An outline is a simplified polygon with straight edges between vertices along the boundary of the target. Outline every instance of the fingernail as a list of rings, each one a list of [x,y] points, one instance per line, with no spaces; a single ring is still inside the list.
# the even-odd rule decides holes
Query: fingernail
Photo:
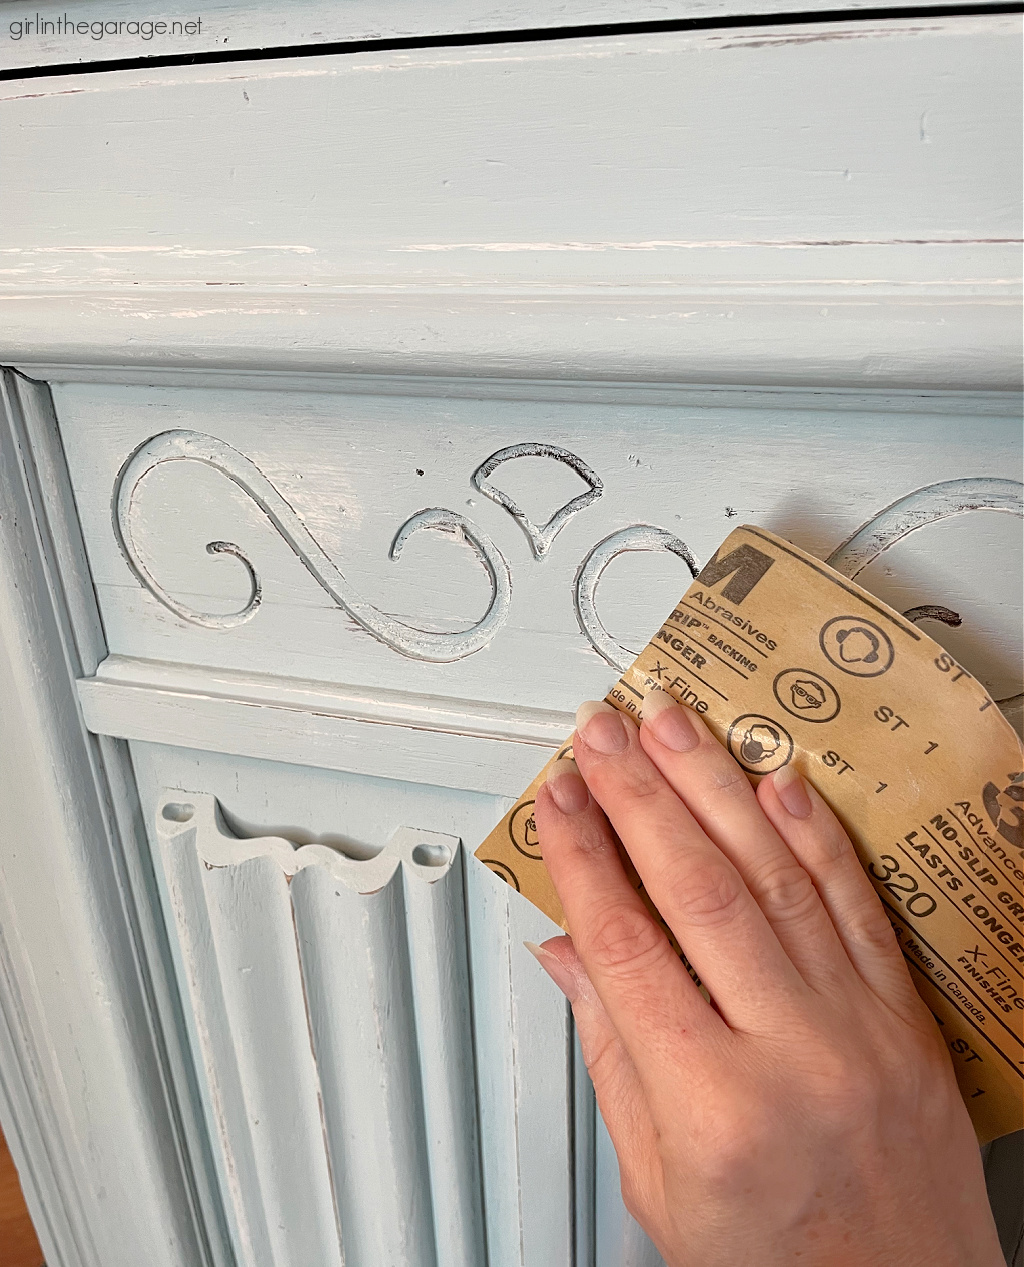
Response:
[[[577,731],[591,749],[600,754],[610,755],[623,751],[627,745],[626,721],[618,711],[604,701],[587,701],[579,706],[576,717],[576,725]]]
[[[545,971],[564,995],[570,1003],[574,1002],[579,992],[578,986],[574,978],[555,955],[534,943],[525,940],[523,944],[537,960]]]
[[[586,808],[590,801],[589,791],[572,758],[562,758],[555,762],[545,781],[555,805],[564,815],[576,815]]]
[[[787,764],[773,774],[773,786],[782,804],[792,816],[802,819],[810,817],[813,808],[803,779],[798,771],[793,765]]]
[[[687,711],[669,694],[663,690],[653,690],[645,697],[642,709],[642,720],[650,729],[658,741],[671,750],[678,752],[690,751],[699,745],[699,735]]]

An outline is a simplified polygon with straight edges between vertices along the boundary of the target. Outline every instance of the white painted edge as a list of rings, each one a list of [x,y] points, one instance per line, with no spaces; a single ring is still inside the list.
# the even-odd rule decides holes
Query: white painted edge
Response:
[[[575,719],[568,713],[322,683],[112,656],[102,663],[95,677],[79,679],[78,691],[87,727],[97,734],[348,772],[386,777],[399,744],[417,782],[516,797],[573,729]]]
[[[840,7],[832,0],[636,0],[566,0],[554,5],[538,0],[511,0],[483,7],[474,0],[449,0],[442,8],[404,0],[347,0],[343,5],[324,0],[292,0],[285,6],[241,0],[204,4],[202,18],[207,27],[191,34],[142,37],[141,33],[109,32],[98,39],[77,34],[70,40],[57,28],[39,35],[33,27],[17,39],[10,38],[11,21],[40,18],[52,22],[66,14],[75,20],[188,19],[181,8],[143,7],[135,0],[107,0],[100,13],[84,0],[26,6],[15,0],[0,4],[0,71],[73,64],[98,65],[117,59],[320,45],[329,43],[538,30],[617,23],[704,19],[798,12],[826,12]],[[841,7],[851,11],[878,6],[875,0],[846,0]],[[894,8],[910,7],[915,0],[894,0]],[[931,0],[940,5],[955,5],[958,0]]]
[[[37,378],[37,366],[68,363],[102,366],[383,375],[511,378],[753,386],[985,391],[1018,391],[1024,383],[1019,300],[1015,292],[985,297],[969,286],[926,295],[910,285],[888,294],[856,294],[855,284],[792,284],[783,293],[755,296],[725,285],[689,295],[630,287],[625,295],[606,285],[538,296],[525,290],[500,295],[365,293],[245,295],[141,288],[128,297],[106,291],[47,293],[26,289],[4,295],[0,306],[0,359]]]
[[[99,383],[136,386],[363,395],[410,398],[533,401],[636,406],[659,405],[707,409],[753,409],[875,412],[1012,417],[1022,416],[1021,394],[1016,391],[873,390],[812,387],[759,388],[740,385],[662,384],[584,380],[522,379],[401,375],[368,375],[325,372],[291,373],[265,370],[195,369],[188,367],[143,367],[118,364],[53,363],[15,366],[24,375],[50,383]]]
[[[297,846],[290,840],[277,836],[240,837],[232,833],[223,820],[216,798],[212,794],[171,789],[164,791],[155,809],[157,838],[173,842],[184,835],[192,839],[200,862],[208,868],[233,867],[256,858],[268,858],[290,879],[308,866],[322,866],[334,881],[345,885],[355,893],[374,894],[390,882],[402,864],[410,875],[430,885],[447,875],[455,861],[461,839],[450,834],[406,826],[395,828],[384,847],[370,857],[353,858],[335,848],[316,843]],[[418,850],[423,846],[444,850],[440,861],[434,864],[420,862]]]
[[[98,616],[86,601],[87,579],[68,568],[84,556],[61,472],[43,437],[52,422],[44,398],[5,373],[0,380],[0,538],[0,684],[7,743],[0,766],[0,820],[4,840],[0,919],[0,1111],[50,1267],[93,1267],[112,1262],[111,1246],[117,1246],[119,1260],[177,1267],[182,1255],[198,1265],[226,1262],[200,1225],[211,1209],[194,1200],[203,1163],[187,1153],[189,1090],[176,1084],[175,1034],[157,1036],[164,994],[142,944],[147,926],[130,910],[129,885],[135,878],[123,827],[136,825],[124,794],[124,772],[108,745],[91,742],[79,718],[73,679],[97,647]]]

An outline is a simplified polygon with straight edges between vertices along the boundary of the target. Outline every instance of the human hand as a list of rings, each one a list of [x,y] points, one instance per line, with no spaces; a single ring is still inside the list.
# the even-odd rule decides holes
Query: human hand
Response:
[[[995,1267],[1004,1263],[986,1194],[978,1145],[937,1025],[916,991],[883,909],[840,824],[819,795],[789,766],[763,779],[757,790],[697,716],[659,691],[647,696],[640,730],[607,704],[585,703],[578,714],[573,761],[559,761],[536,799],[535,813],[541,848],[572,933],[535,948],[541,963],[570,1000],[597,1100],[618,1156],[625,1204],[672,1267]],[[714,1001],[709,1006],[625,874],[615,835]]]

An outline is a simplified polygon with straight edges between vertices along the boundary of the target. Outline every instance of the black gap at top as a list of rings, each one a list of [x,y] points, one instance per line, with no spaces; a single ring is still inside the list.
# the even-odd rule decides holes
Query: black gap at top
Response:
[[[551,28],[340,41],[311,44],[147,56],[0,70],[0,80],[178,66],[385,51],[547,41],[698,30],[769,27],[783,25],[870,21],[1021,13],[1024,9],[1021,0],[1006,3],[984,3],[949,6],[883,7],[869,9],[779,13],[585,25]]]

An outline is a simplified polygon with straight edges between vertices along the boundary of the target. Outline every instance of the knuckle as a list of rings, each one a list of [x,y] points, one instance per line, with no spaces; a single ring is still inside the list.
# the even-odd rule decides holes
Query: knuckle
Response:
[[[883,1091],[883,1079],[879,1070],[865,1060],[855,1061],[836,1053],[819,1071],[819,1101],[829,1119],[843,1124],[861,1122],[871,1117],[882,1099]]]
[[[754,1165],[770,1136],[768,1123],[756,1107],[737,1096],[728,1104],[719,1102],[714,1113],[705,1124],[702,1143],[702,1164],[706,1180],[715,1188],[724,1189],[734,1183]]]
[[[582,1018],[577,1015],[574,1008],[582,1053],[588,1072],[595,1087],[613,1084],[619,1072],[621,1064],[621,1053],[619,1041],[616,1035],[606,1031],[592,1032],[589,1027],[580,1023]]]
[[[814,912],[818,899],[817,892],[809,875],[799,864],[792,861],[776,860],[761,869],[754,877],[754,889],[759,899],[768,909],[772,916],[797,920]]]
[[[587,857],[600,859],[605,856],[618,855],[617,847],[606,822],[602,818],[578,824],[571,838],[574,846],[578,853]]]
[[[899,950],[894,931],[884,910],[872,891],[848,911],[844,924],[846,935],[857,948],[876,955],[887,954],[898,954]]]
[[[841,870],[851,864],[859,867],[849,838],[838,823],[830,822],[814,833],[812,844],[813,855],[821,866]]]
[[[589,957],[605,972],[639,973],[663,960],[668,944],[664,935],[645,912],[630,906],[611,911],[598,921],[588,940]]]
[[[710,779],[715,799],[733,799],[753,793],[746,776],[733,762],[717,764],[710,773]]]
[[[645,1223],[648,1210],[645,1187],[637,1181],[632,1172],[624,1168],[620,1168],[620,1185],[623,1204],[630,1215],[638,1222]]]
[[[629,797],[642,801],[654,799],[666,793],[667,786],[658,772],[646,762],[637,761],[632,764],[625,783],[625,792]]]
[[[743,905],[744,889],[738,873],[728,865],[715,861],[683,864],[676,866],[676,873],[668,878],[668,886],[674,908],[687,923],[713,928],[727,923],[739,916]]]

